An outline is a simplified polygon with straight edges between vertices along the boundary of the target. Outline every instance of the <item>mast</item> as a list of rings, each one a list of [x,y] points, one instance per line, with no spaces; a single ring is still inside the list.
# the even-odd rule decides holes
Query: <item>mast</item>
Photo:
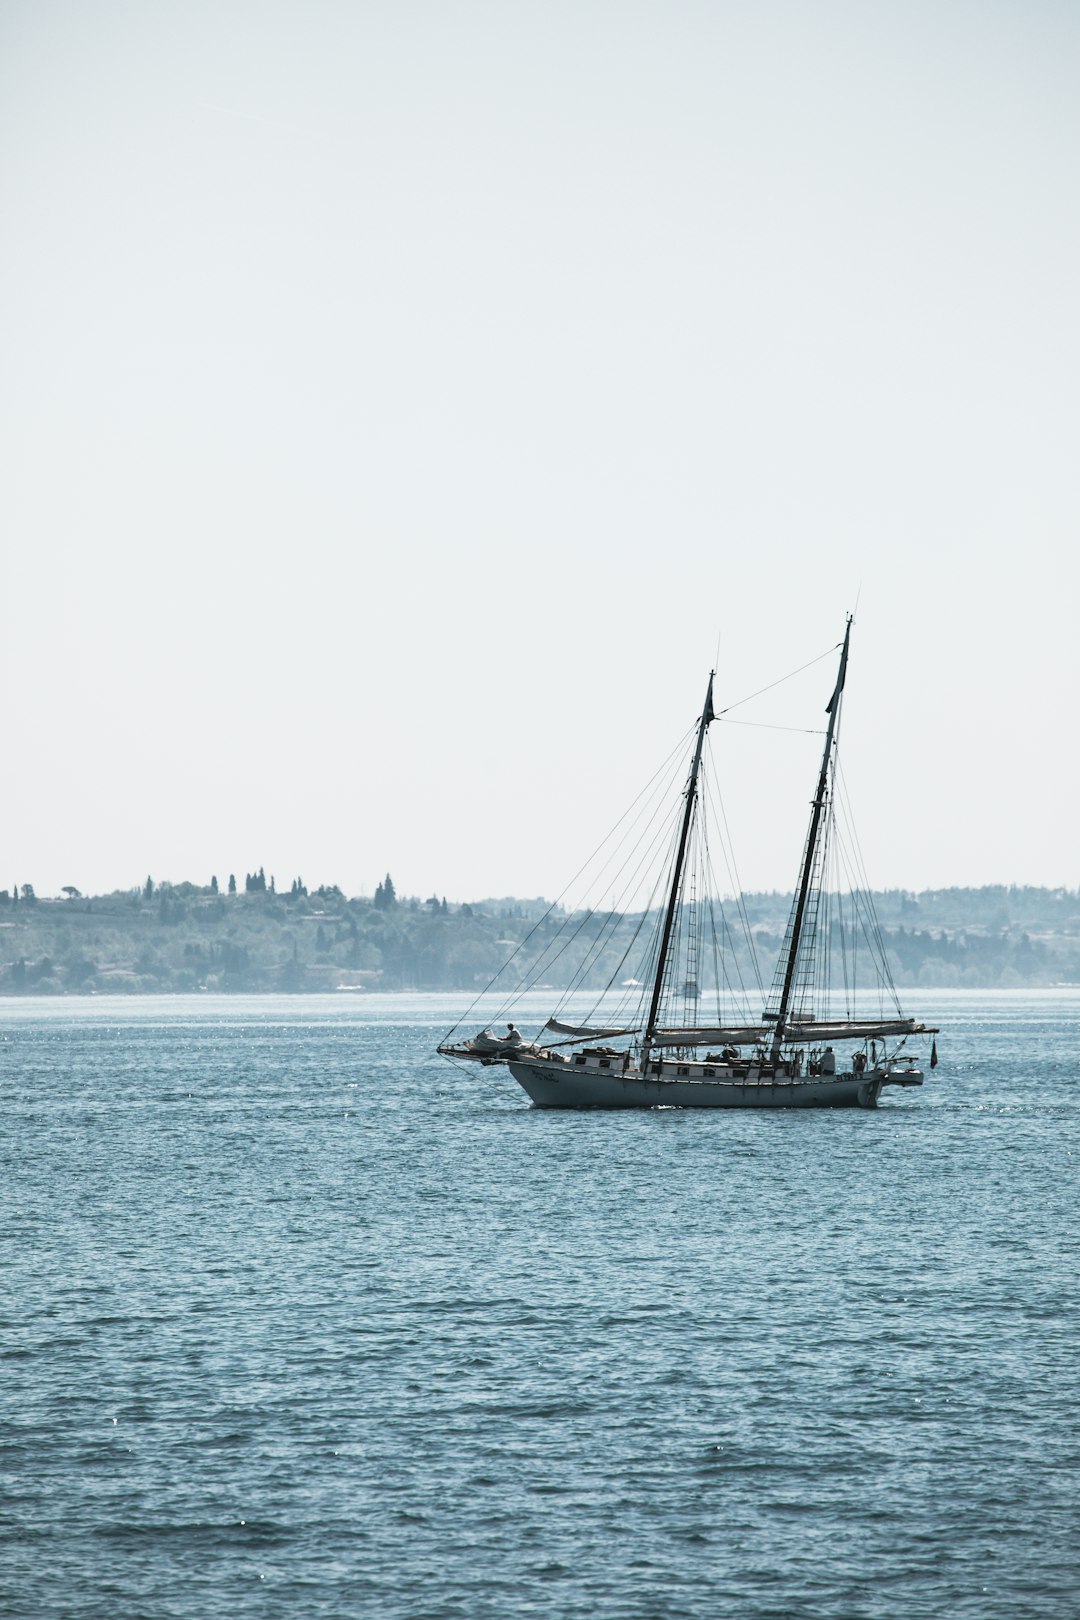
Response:
[[[640,1063],[642,1074],[646,1070],[650,1049],[655,1032],[668,952],[681,883],[686,850],[697,790],[698,779],[705,735],[709,724],[715,717],[712,698],[714,671],[710,671],[705,703],[700,720],[692,766],[685,794],[685,806],[670,893],[666,910],[648,1018],[646,1024]]]
[[[777,1016],[772,1038],[771,1059],[774,1064],[778,1061],[790,1004],[805,912],[827,792],[828,772],[842,693],[845,681],[852,617],[848,615],[836,684],[826,711],[829,716],[823,755],[797,894],[790,945]]]

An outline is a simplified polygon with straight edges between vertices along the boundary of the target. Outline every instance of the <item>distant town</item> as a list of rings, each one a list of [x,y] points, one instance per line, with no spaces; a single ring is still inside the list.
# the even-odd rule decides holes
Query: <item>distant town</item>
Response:
[[[202,884],[157,882],[151,877],[129,891],[89,896],[68,885],[58,897],[39,897],[28,882],[0,892],[0,995],[24,995],[356,991],[475,991],[484,987],[518,945],[523,969],[564,918],[544,900],[511,898],[449,903],[444,896],[400,896],[389,873],[371,897],[349,898],[335,885],[310,890],[299,877],[281,887],[261,869]],[[992,886],[926,891],[883,891],[873,896],[896,984],[941,987],[1030,987],[1080,984],[1080,891]],[[783,939],[791,896],[776,892],[744,895],[743,906],[766,981]],[[602,988],[617,967],[624,937],[617,927],[583,988]]]

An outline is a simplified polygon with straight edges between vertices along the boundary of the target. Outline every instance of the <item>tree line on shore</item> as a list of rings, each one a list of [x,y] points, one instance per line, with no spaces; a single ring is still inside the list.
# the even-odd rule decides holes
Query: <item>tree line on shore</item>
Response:
[[[527,969],[566,918],[539,899],[448,903],[446,896],[401,897],[388,873],[371,897],[348,898],[336,884],[309,889],[299,876],[282,888],[258,866],[238,881],[235,874],[203,884],[147,881],[132,890],[90,897],[68,884],[57,899],[41,899],[27,882],[0,891],[0,995],[351,990],[476,992],[495,977],[511,952],[520,946],[519,965]],[[1080,983],[1080,892],[995,885],[986,888],[880,892],[873,897],[896,982],[944,987],[1014,987]],[[774,892],[741,897],[759,961],[768,975],[783,938],[791,896]],[[584,938],[605,936],[582,988],[602,989],[617,966],[636,919],[597,913],[580,921]],[[736,969],[750,980],[749,946],[732,944]]]

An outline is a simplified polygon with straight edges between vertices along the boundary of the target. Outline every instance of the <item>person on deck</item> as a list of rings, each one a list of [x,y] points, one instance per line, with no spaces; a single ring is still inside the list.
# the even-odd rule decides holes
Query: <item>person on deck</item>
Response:
[[[522,1040],[520,1034],[516,1029],[513,1023],[508,1023],[508,1032],[505,1038],[505,1044],[516,1045],[522,1045]]]

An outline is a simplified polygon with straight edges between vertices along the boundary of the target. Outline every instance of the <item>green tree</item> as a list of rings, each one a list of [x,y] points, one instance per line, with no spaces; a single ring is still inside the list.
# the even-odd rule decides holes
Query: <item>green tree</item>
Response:
[[[237,885],[236,878],[234,873],[230,873],[228,883],[228,892],[230,896],[235,896],[237,892]]]
[[[152,899],[154,892],[154,884],[152,878],[148,874],[143,890],[143,898],[147,901]]]
[[[396,905],[397,901],[395,888],[391,877],[388,872],[383,881],[376,887],[374,902],[376,909],[383,910],[390,910]]]

